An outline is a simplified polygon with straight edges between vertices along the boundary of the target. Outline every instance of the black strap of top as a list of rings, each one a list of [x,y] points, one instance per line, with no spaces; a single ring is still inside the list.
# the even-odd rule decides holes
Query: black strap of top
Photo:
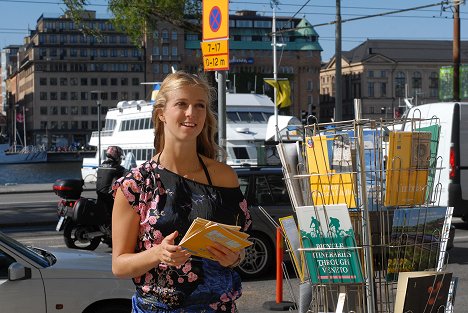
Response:
[[[212,186],[212,182],[207,168],[199,154],[197,154],[199,160],[205,173],[207,180],[210,186],[211,184]]]
[[[207,168],[199,154],[197,154],[199,160],[204,172],[206,177],[209,184],[210,185],[212,185],[211,177],[210,176]],[[157,160],[157,163],[159,166],[160,162],[160,157],[162,153],[163,152],[159,153]]]

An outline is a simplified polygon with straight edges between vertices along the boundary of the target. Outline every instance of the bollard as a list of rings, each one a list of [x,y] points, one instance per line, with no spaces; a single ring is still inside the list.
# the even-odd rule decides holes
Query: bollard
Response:
[[[275,301],[268,301],[263,304],[263,308],[273,311],[289,311],[290,308],[294,307],[294,303],[289,301],[283,302],[283,270],[282,266],[283,260],[283,238],[281,228],[277,226],[276,231],[276,294]]]

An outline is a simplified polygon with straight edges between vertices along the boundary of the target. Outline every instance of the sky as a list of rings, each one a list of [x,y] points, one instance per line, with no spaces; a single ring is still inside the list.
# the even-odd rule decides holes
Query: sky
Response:
[[[440,0],[341,0],[342,36],[342,51],[349,51],[367,39],[398,39],[453,40],[453,14],[450,6],[443,6],[439,5],[418,9],[414,8],[440,3]],[[0,48],[13,44],[21,44],[29,29],[35,28],[37,19],[42,15],[56,17],[63,13],[64,6],[60,0],[0,0]],[[320,37],[319,42],[323,49],[322,56],[323,62],[328,60],[335,54],[335,25],[331,24],[336,18],[336,0],[279,0],[275,8],[276,16],[305,17],[315,28]],[[272,16],[273,10],[269,0],[230,0],[229,9],[231,14],[243,9],[255,10],[261,15]],[[105,0],[88,0],[88,8],[97,11],[98,17],[110,17]],[[468,33],[463,30],[468,30],[468,5],[460,5],[461,40],[468,40]],[[368,18],[362,17],[397,11],[404,9],[413,9],[407,12]],[[346,20],[360,18],[354,21]]]

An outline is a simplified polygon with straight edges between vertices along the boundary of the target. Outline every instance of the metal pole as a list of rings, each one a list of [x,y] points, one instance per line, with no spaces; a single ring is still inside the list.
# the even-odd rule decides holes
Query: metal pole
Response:
[[[457,0],[454,3],[454,27],[453,50],[453,101],[460,101],[460,80],[459,76],[460,66],[460,26],[459,5],[459,1]]]
[[[362,112],[360,99],[355,99],[354,102],[355,120],[356,124],[355,129],[358,143],[359,171],[359,183],[360,187],[359,192],[359,196],[361,200],[362,208],[361,212],[362,212],[361,218],[362,222],[362,237],[365,267],[366,291],[367,311],[368,313],[375,312],[375,303],[374,276],[372,260],[371,237],[370,217],[369,214],[367,197],[366,192],[367,188],[366,183],[366,179],[364,153],[364,148],[363,127],[361,124]]]
[[[218,144],[222,150],[222,151],[226,151],[226,71],[217,71],[216,76],[218,84]],[[225,161],[221,154],[218,161],[225,162]]]
[[[342,121],[342,71],[341,60],[342,56],[341,49],[342,51],[341,41],[341,9],[340,0],[336,0],[336,23],[335,27],[336,31],[335,46],[335,117],[334,115],[335,121]]]
[[[102,165],[101,164],[101,102],[98,98],[97,102],[98,112],[98,166]],[[98,96],[99,98],[99,94],[98,92]]]
[[[277,80],[277,64],[276,43],[276,6],[278,3],[278,1],[273,0],[272,3],[273,14],[272,19],[272,34],[273,56],[273,77],[275,82],[275,86],[276,86]],[[274,105],[275,127],[275,141],[278,141],[278,136],[277,132],[278,126],[278,117],[277,96],[277,89],[278,88],[274,87]]]
[[[23,117],[23,133],[24,143],[24,147],[28,146],[27,145],[26,138],[26,121],[25,108],[23,105],[22,109]]]

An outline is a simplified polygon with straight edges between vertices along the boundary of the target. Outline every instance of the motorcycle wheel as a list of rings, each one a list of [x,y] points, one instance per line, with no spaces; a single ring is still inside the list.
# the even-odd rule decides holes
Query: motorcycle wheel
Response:
[[[72,222],[68,222],[64,228],[64,235],[63,233],[65,243],[68,248],[86,250],[95,250],[99,246],[101,239],[100,237],[96,237],[90,240],[84,236],[87,233],[98,231],[95,227],[90,226],[78,225]]]

